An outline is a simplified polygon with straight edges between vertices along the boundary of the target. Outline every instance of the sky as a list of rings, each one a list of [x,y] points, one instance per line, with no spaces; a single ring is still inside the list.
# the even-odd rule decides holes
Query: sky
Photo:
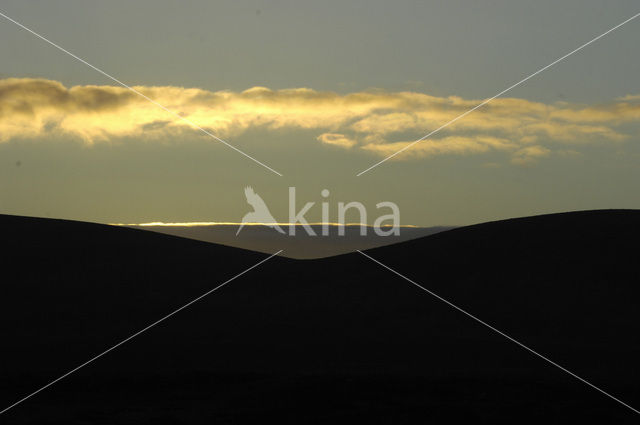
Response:
[[[639,12],[638,2],[581,0],[545,1],[245,1],[2,1],[0,11],[147,96],[139,96],[0,16],[0,213],[61,218],[108,223],[181,222],[238,222],[248,210],[243,189],[250,185],[261,195],[278,221],[288,221],[288,187],[296,187],[298,209],[306,202],[317,203],[307,215],[308,221],[321,221],[320,202],[329,202],[332,222],[337,216],[337,202],[360,201],[367,207],[369,223],[377,217],[376,203],[390,201],[400,206],[402,225],[460,225],[534,214],[601,208],[640,208],[637,183],[640,179],[640,57],[638,50],[640,19],[634,20],[362,176],[356,174]],[[173,111],[283,175],[280,176],[174,116]]]

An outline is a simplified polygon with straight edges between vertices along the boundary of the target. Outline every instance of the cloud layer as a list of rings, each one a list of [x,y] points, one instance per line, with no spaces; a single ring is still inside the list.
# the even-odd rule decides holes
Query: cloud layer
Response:
[[[361,150],[381,156],[390,155],[425,134],[477,105],[481,100],[456,97],[437,97],[415,92],[360,92],[343,95],[304,88],[280,90],[257,87],[241,92],[222,91],[214,92],[194,88],[137,86],[136,90],[182,116],[222,137],[232,138],[253,127],[266,131],[284,129],[304,129],[317,131],[317,142],[340,149]],[[491,103],[461,119],[431,138],[417,144],[396,157],[402,159],[449,154],[475,154],[497,151],[506,152],[513,163],[526,164],[559,151],[574,150],[583,144],[620,142],[632,136],[640,120],[640,95],[629,95],[606,104],[584,105],[562,102],[547,104],[514,98],[495,99]],[[127,137],[162,140],[193,134],[195,130],[186,123],[125,88],[112,86],[76,86],[68,88],[56,81],[41,79],[12,79],[0,80],[0,143],[15,139],[39,139],[74,137],[91,144]]]

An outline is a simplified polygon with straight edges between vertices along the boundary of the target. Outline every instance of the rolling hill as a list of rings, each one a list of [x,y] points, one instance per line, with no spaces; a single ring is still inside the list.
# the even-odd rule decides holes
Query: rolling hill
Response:
[[[252,423],[276,420],[280,423],[448,423],[461,420],[471,423],[636,423],[637,414],[356,252],[322,259],[303,260],[275,257],[0,416],[4,423]],[[521,218],[463,227],[365,252],[374,258],[636,408],[640,405],[640,333],[638,245],[640,233],[640,210],[600,210]],[[7,406],[265,258],[266,254],[133,229],[70,221],[0,215],[0,229],[5,248],[0,296],[0,313],[3,348],[0,357],[0,400]]]

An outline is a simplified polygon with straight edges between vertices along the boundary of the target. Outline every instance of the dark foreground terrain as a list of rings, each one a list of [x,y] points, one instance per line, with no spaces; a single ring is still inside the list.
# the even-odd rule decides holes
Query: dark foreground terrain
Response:
[[[1,415],[0,424],[36,424],[319,423],[470,423],[592,423],[609,424],[640,423],[639,415],[357,253],[317,260],[272,259]],[[568,213],[502,221],[461,228],[373,250],[367,253],[632,406],[640,408],[640,272],[637,247],[640,240],[640,211],[609,210]],[[70,221],[0,216],[3,250],[0,286],[0,410],[261,260],[264,254],[137,230]]]

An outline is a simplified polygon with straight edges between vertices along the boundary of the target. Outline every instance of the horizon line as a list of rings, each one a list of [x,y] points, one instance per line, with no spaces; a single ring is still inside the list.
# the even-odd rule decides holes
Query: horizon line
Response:
[[[303,223],[284,223],[280,222],[266,223],[253,223],[225,222],[148,222],[146,223],[107,223],[108,225],[115,226],[130,226],[151,227],[155,226],[160,227],[188,227],[209,226],[213,226],[217,225],[222,226],[270,226],[274,225],[285,226],[303,226]],[[331,222],[313,222],[306,224],[313,226],[323,225],[338,226],[347,226],[374,227],[373,225],[362,223],[345,223],[347,224]],[[419,228],[424,226],[410,225],[400,225],[397,227],[415,228]],[[379,227],[394,227],[391,225],[382,225]],[[445,226],[429,226],[432,227],[447,227]]]

